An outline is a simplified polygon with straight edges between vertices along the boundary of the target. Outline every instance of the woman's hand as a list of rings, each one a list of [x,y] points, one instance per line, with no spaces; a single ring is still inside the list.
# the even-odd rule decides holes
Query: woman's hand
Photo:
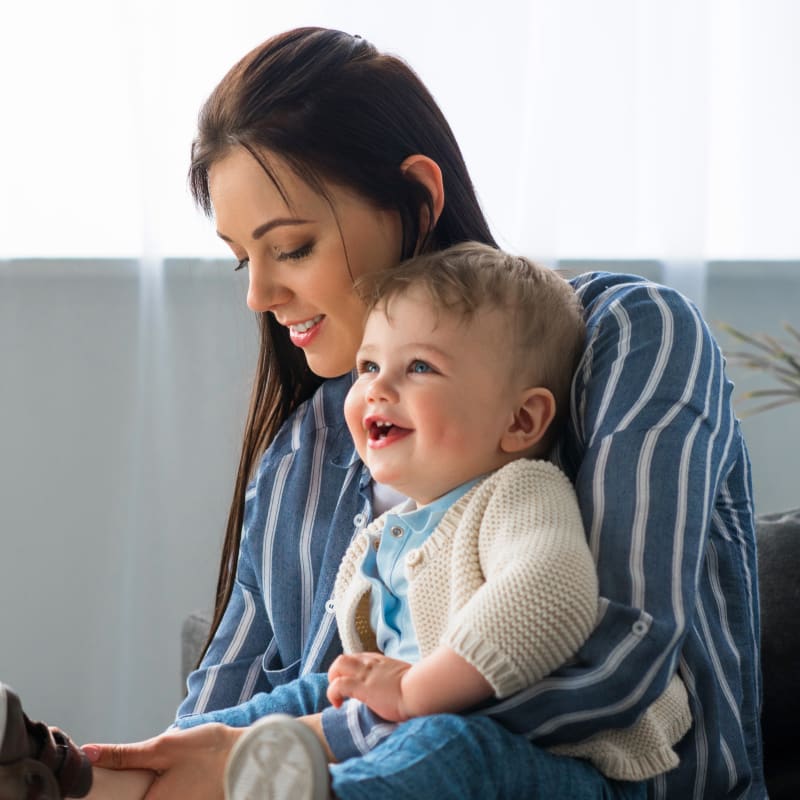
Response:
[[[84,751],[95,766],[115,770],[151,770],[157,774],[143,800],[220,800],[224,797],[223,776],[229,753],[244,730],[213,723],[182,731],[170,731],[143,742],[128,744],[93,744],[84,746]]]
[[[411,667],[409,663],[387,657],[381,654],[372,652],[341,655],[333,663],[328,671],[329,685],[326,696],[337,709],[348,698],[354,698],[364,703],[374,712],[388,721],[401,722],[411,718],[404,704],[402,681],[403,677]]]

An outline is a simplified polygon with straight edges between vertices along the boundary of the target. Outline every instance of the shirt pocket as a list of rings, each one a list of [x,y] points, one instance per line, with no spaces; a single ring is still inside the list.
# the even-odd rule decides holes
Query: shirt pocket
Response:
[[[262,660],[262,670],[265,677],[272,689],[290,682],[296,679],[299,675],[300,671],[301,659],[299,658],[287,666],[281,666],[280,657],[274,657],[268,662],[266,662],[266,654]]]

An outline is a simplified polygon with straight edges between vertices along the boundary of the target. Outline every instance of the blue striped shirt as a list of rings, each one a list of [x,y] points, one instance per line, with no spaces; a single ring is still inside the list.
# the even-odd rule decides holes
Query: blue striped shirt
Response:
[[[656,798],[759,798],[764,796],[760,727],[759,618],[753,510],[749,459],[732,403],[722,355],[696,308],[676,292],[632,276],[593,272],[572,280],[586,309],[588,340],[573,383],[570,420],[554,458],[575,483],[590,545],[597,564],[601,596],[598,626],[573,661],[530,689],[494,704],[483,712],[543,746],[582,739],[604,729],[627,726],[662,693],[676,668],[687,686],[695,725],[677,747],[682,765],[650,782],[649,795]],[[320,683],[290,680],[325,670],[341,649],[329,600],[339,561],[350,540],[371,518],[369,474],[356,455],[343,419],[342,404],[351,376],[328,381],[289,418],[268,450],[248,492],[236,583],[222,624],[200,668],[190,676],[179,717],[227,708],[261,693],[258,713],[280,710],[298,714],[320,711],[326,700]]]

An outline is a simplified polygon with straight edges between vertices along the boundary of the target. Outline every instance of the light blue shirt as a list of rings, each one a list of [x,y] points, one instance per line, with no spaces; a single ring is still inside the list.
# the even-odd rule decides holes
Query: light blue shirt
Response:
[[[417,508],[413,500],[409,500],[388,514],[382,534],[371,534],[372,547],[368,548],[360,569],[371,585],[370,620],[380,651],[390,657],[410,662],[418,662],[420,655],[416,634],[413,625],[407,596],[408,586],[404,561],[408,552],[421,547],[436,528],[446,511],[481,478],[476,478],[459,486],[432,502]]]

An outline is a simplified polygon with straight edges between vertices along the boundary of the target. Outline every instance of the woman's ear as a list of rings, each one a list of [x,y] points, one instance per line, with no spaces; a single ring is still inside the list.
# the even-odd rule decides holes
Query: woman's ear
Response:
[[[428,191],[431,198],[434,218],[430,224],[430,228],[434,227],[442,212],[445,200],[442,175],[440,167],[432,158],[419,154],[409,156],[402,162],[400,169],[425,187]]]
[[[530,449],[542,439],[549,427],[556,413],[556,406],[555,399],[551,391],[541,386],[524,390],[513,412],[511,422],[505,430],[501,439],[500,448],[505,453],[521,453]]]

